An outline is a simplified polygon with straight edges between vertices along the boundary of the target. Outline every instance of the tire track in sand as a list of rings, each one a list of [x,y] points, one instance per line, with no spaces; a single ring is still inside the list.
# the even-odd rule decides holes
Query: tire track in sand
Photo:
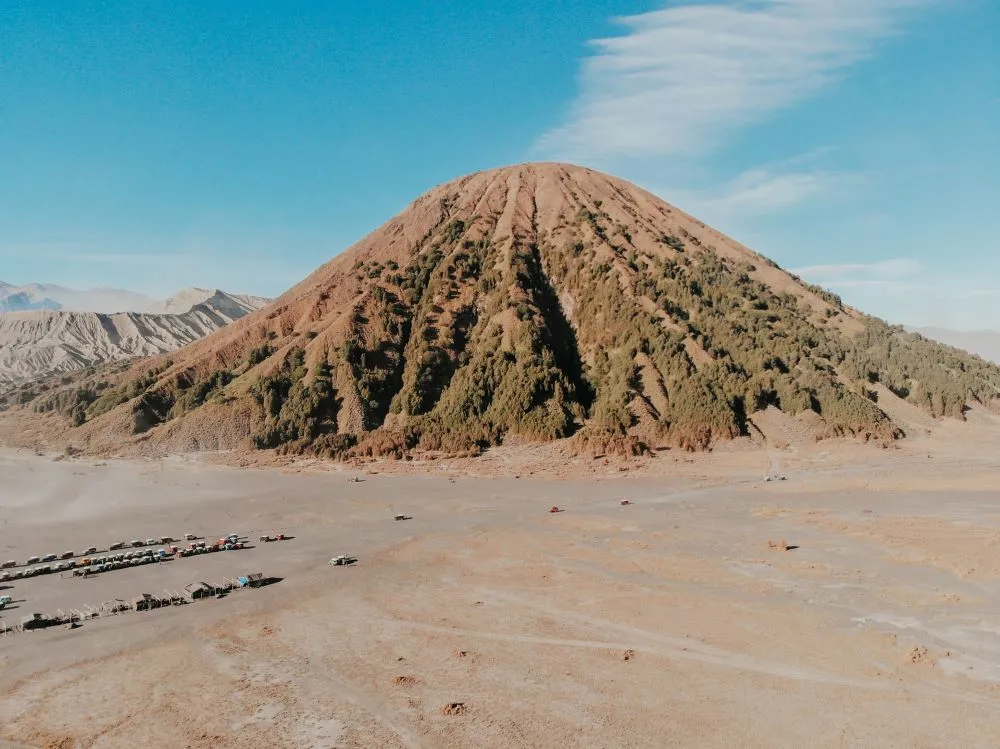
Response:
[[[624,644],[554,638],[533,638],[529,636],[468,632],[467,636],[482,636],[500,639],[525,637],[524,642],[537,641],[542,644],[593,647],[616,649],[629,649],[674,658],[692,660],[738,670],[751,671],[766,675],[794,680],[883,691],[915,691],[938,698],[996,707],[997,699],[927,686],[922,688],[902,687],[896,683],[879,680],[847,677],[789,665],[729,651],[690,639],[661,634],[600,618],[566,610],[528,599],[523,596],[505,591],[481,587],[476,589],[478,593],[517,606],[542,612],[548,615],[636,638],[639,643]],[[459,630],[441,627],[439,631],[463,633]]]
[[[612,651],[629,649],[659,656],[691,660],[742,670],[797,680],[817,682],[842,686],[887,690],[893,689],[892,685],[869,680],[855,679],[792,667],[785,664],[772,663],[724,651],[719,654],[699,652],[692,646],[668,647],[632,642],[614,642],[585,640],[503,633],[433,625],[397,619],[385,620],[395,625],[422,631],[520,643],[595,649]]]

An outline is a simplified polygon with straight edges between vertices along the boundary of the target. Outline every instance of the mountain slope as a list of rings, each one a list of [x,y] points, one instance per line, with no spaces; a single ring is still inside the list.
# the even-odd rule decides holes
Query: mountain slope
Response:
[[[189,311],[197,305],[206,304],[219,311],[225,313],[234,320],[244,316],[267,305],[272,300],[262,297],[222,292],[216,289],[188,288],[180,291],[162,302],[157,303],[150,311],[162,314],[180,314]]]
[[[770,261],[633,185],[588,169],[556,164],[529,164],[470,175],[430,191],[396,217],[263,309],[170,356],[141,364],[102,391],[91,382],[39,399],[34,408],[70,414],[93,449],[120,447],[140,438],[145,449],[177,450],[255,447],[332,456],[383,454],[401,456],[415,450],[473,451],[514,439],[547,440],[573,436],[580,448],[634,452],[662,444],[696,449],[753,432],[755,414],[781,410],[816,438],[847,435],[888,443],[903,433],[878,405],[879,391],[908,399],[932,415],[962,418],[967,401],[992,404],[1000,392],[1000,369],[866,316],[821,289],[805,285]]]
[[[266,304],[267,300],[226,294],[217,290],[198,290],[198,294],[186,294],[189,305],[177,314],[116,313],[106,314],[79,312],[41,311],[0,314],[0,389],[59,373],[69,372],[101,363],[136,357],[147,357],[172,351],[214,332]],[[164,305],[180,308],[175,297]]]

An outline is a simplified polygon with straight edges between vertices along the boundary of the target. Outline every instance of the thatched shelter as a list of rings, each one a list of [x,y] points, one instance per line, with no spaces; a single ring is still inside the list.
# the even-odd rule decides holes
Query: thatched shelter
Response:
[[[215,593],[215,588],[207,583],[205,582],[197,582],[185,586],[185,594],[192,600],[196,600],[213,596]]]

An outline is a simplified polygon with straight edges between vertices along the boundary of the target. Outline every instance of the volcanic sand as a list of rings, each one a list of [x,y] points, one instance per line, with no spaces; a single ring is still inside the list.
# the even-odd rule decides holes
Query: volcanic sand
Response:
[[[0,453],[0,558],[12,559],[146,536],[289,533],[293,540],[78,579],[50,576],[15,582],[8,623],[31,611],[50,612],[257,571],[282,579],[276,585],[179,607],[87,621],[76,631],[64,628],[0,637],[0,746],[117,747],[143,742],[151,747],[789,747],[994,745],[1000,732],[1000,482],[995,455],[1000,433],[985,416],[979,424],[947,427],[888,451],[828,442],[808,450],[662,458],[660,475],[600,473],[570,481],[527,476],[474,476],[470,464],[438,461],[431,467],[376,463],[361,471],[305,465],[269,470],[233,469],[182,458],[150,463],[58,459],[26,453]],[[331,567],[327,559],[342,552],[359,557],[353,567]],[[761,482],[769,465],[787,473],[787,481]],[[479,465],[513,472],[501,453]],[[796,548],[770,549],[770,540]]]

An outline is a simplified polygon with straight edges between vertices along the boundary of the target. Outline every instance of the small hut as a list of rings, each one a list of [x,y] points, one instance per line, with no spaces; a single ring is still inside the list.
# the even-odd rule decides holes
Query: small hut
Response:
[[[95,613],[95,615],[111,615],[120,613],[131,609],[130,604],[122,599],[113,599],[103,603]]]
[[[158,599],[148,593],[144,593],[132,599],[132,608],[136,611],[144,611],[159,607],[160,603]]]
[[[197,582],[185,586],[186,595],[192,600],[196,600],[213,596],[216,593],[214,587],[205,582]]]

